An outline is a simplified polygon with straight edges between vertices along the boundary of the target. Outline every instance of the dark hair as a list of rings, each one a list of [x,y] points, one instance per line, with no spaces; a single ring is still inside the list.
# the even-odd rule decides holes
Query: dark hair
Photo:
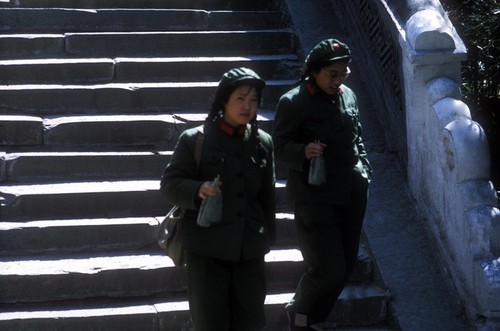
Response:
[[[248,86],[255,89],[257,93],[258,101],[259,106],[260,104],[263,87],[260,83],[254,80],[249,79],[247,80],[241,80],[233,84],[226,85],[225,87],[217,89],[212,105],[207,117],[207,122],[212,122],[218,118],[222,116],[225,110],[225,105],[228,101],[232,93],[237,89],[242,86]]]
[[[305,64],[304,68],[303,69],[303,73],[301,77],[301,81],[312,75],[312,73],[318,72],[323,68],[337,62],[344,62],[348,64],[352,61],[349,57],[345,59],[341,59],[333,61],[321,62],[312,62]]]

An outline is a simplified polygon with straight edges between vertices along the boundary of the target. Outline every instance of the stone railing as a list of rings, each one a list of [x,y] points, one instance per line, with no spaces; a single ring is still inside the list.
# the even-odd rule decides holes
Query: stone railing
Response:
[[[384,126],[390,141],[405,142],[406,146],[396,145],[392,146],[406,166],[410,189],[422,217],[426,220],[440,250],[439,254],[463,300],[469,317],[477,322],[476,326],[489,328],[500,325],[500,214],[497,194],[490,180],[490,158],[487,138],[481,126],[472,119],[469,109],[461,100],[461,62],[466,59],[466,48],[438,1],[413,0],[395,5],[383,0],[353,0],[333,3],[357,25],[356,38],[360,49],[365,49],[364,59],[374,67],[368,69],[374,80],[382,79],[373,86],[384,87],[384,91],[373,91],[385,108],[380,118],[388,119]],[[400,88],[395,89],[391,86],[398,84]]]

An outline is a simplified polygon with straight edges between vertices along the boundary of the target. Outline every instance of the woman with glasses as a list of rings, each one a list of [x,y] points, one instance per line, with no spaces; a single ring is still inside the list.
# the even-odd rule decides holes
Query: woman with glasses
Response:
[[[294,296],[286,307],[290,323],[290,330],[314,330],[311,326],[325,321],[354,270],[367,200],[371,169],[362,140],[357,100],[352,90],[344,84],[350,72],[351,53],[347,45],[335,39],[327,39],[316,45],[306,58],[304,75],[299,84],[280,98],[275,115],[273,134],[276,161],[286,165],[288,169],[287,192],[295,207],[295,220],[299,246],[308,268],[301,278]]]

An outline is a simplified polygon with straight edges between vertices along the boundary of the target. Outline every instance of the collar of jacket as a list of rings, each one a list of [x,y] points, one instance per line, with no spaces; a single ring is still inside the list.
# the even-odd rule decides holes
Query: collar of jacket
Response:
[[[246,125],[242,125],[237,127],[233,127],[228,124],[222,120],[221,119],[219,126],[220,130],[226,134],[230,136],[237,137],[243,137],[245,133],[247,127]]]
[[[314,96],[320,93],[321,93],[321,91],[319,87],[317,85],[314,80],[310,79],[309,78],[306,82],[306,88],[308,92],[311,96]],[[343,89],[341,85],[338,89],[338,95],[343,94]]]

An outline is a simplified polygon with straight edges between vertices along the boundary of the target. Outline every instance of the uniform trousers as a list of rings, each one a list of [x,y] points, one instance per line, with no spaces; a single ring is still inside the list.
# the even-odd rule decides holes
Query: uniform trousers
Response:
[[[368,185],[364,179],[357,182],[350,204],[317,204],[313,203],[305,204],[295,203],[295,220],[299,246],[308,268],[301,278],[293,298],[285,309],[291,312],[307,315],[307,325],[324,322],[333,308],[339,296],[353,272],[357,258],[363,221],[367,202]]]
[[[261,330],[265,325],[264,302],[266,294],[266,287],[264,261],[264,257],[234,262],[225,261],[190,253],[187,253],[187,270],[189,303],[192,322],[194,331],[252,331]]]

